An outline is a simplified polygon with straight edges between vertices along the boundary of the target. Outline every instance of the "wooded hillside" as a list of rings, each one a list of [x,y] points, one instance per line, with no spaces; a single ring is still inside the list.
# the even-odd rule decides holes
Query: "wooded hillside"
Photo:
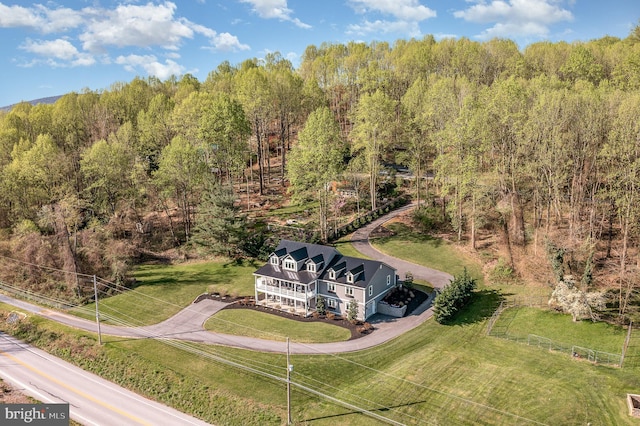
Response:
[[[114,84],[108,91],[65,94],[54,105],[20,103],[7,113],[0,113],[0,226],[2,230],[0,280],[22,282],[41,290],[73,294],[79,283],[68,277],[63,288],[27,262],[66,271],[89,273],[124,282],[130,265],[145,256],[177,248],[192,250],[194,244],[210,252],[231,255],[258,252],[265,239],[238,237],[249,225],[240,210],[255,209],[267,200],[293,195],[297,200],[316,199],[321,206],[316,226],[324,238],[328,209],[342,207],[330,201],[326,180],[351,181],[361,189],[363,209],[378,203],[384,164],[404,164],[418,177],[411,196],[443,206],[455,238],[477,248],[479,232],[500,234],[508,267],[519,269],[515,258],[540,247],[553,259],[549,266],[560,280],[568,273],[585,289],[613,288],[611,301],[622,317],[636,308],[640,283],[639,237],[640,199],[640,27],[636,27],[626,40],[608,37],[584,43],[534,43],[520,51],[514,41],[498,39],[480,43],[465,39],[398,40],[395,44],[379,43],[326,44],[307,47],[298,70],[278,53],[238,64],[222,63],[202,82],[190,75],[165,81],[149,78]],[[304,173],[318,168],[324,152],[330,159],[319,174]]]

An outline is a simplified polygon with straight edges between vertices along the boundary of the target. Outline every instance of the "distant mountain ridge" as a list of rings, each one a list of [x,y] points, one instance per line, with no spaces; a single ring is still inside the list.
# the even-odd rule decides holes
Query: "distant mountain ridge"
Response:
[[[28,101],[31,105],[44,104],[52,104],[56,102],[63,95],[57,95],[59,96],[54,96],[42,98],[34,100]],[[8,106],[2,107],[0,107],[0,111],[10,112],[9,111],[17,104],[13,104]]]

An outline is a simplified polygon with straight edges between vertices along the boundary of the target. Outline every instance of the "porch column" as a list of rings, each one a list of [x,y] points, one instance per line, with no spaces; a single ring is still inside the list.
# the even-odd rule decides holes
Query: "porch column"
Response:
[[[309,285],[305,285],[304,299],[305,301],[305,317],[309,315],[309,300],[308,295],[309,289]]]
[[[256,276],[254,276],[254,285],[255,301],[256,306],[258,303],[258,277]]]

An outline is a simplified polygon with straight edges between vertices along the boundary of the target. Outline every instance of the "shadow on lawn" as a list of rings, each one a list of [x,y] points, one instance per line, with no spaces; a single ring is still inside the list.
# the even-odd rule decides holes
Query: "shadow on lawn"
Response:
[[[415,405],[427,403],[426,399],[422,401],[417,401],[386,407],[365,410],[368,412],[375,413],[382,413],[399,408],[412,406]],[[365,411],[356,410],[352,410],[343,413],[325,416],[307,419],[303,420],[303,422],[311,422],[321,420],[332,419],[346,416],[354,414],[362,414],[366,415]]]
[[[470,324],[482,321],[492,316],[492,315],[505,298],[503,294],[497,290],[493,289],[484,289],[473,293],[470,301],[447,325],[461,325]]]

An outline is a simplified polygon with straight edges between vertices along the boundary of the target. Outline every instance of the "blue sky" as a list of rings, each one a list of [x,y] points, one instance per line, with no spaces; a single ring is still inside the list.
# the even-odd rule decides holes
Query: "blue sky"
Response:
[[[202,81],[225,59],[235,65],[248,58],[260,58],[269,52],[278,51],[297,65],[306,46],[324,42],[345,43],[349,41],[393,41],[432,34],[438,39],[446,37],[464,37],[480,41],[495,37],[510,38],[523,48],[529,43],[544,40],[586,41],[608,35],[624,38],[637,23],[640,16],[640,0],[249,0],[185,0],[181,1],[121,0],[66,0],[33,2],[0,0],[0,68],[2,72],[0,106],[84,89],[101,90],[118,81],[129,81],[135,77],[153,75],[163,80],[172,75],[192,74]]]

